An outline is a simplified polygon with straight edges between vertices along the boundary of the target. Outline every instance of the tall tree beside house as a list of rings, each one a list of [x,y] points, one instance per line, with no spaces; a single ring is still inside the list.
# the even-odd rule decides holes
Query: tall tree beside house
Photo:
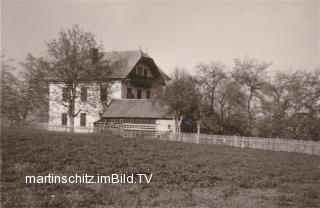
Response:
[[[96,44],[94,33],[90,32],[85,32],[76,25],[75,24],[72,28],[60,31],[58,38],[47,43],[47,56],[46,58],[49,64],[49,74],[52,79],[59,82],[63,92],[63,99],[55,100],[67,108],[67,113],[70,121],[70,125],[73,130],[74,120],[80,113],[83,109],[80,108],[76,109],[76,98],[87,92],[81,89],[81,83],[87,83],[93,80],[97,80],[104,73],[109,73],[106,66],[108,65],[107,61],[103,59],[103,54],[98,52],[102,48]],[[105,70],[100,70],[103,66]],[[91,103],[95,106],[95,101]],[[88,100],[89,105],[91,100]]]
[[[162,101],[166,103],[169,107],[170,113],[173,115],[178,132],[180,132],[182,120],[187,114],[191,112],[197,108],[197,103],[198,95],[196,85],[196,80],[189,74],[185,70],[175,69],[172,81],[166,86],[162,92],[161,97]]]

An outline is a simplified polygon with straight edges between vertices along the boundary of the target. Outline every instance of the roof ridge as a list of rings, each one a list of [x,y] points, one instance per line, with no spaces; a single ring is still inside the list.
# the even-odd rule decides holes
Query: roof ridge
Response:
[[[114,53],[117,52],[115,53],[128,52],[140,52],[140,50],[139,49],[135,50],[117,50],[105,51],[101,53]]]

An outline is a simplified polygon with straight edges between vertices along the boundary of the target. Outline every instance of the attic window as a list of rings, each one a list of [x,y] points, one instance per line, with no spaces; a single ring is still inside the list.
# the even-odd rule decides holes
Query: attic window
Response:
[[[146,68],[144,68],[144,77],[147,77],[147,72],[148,72]]]
[[[136,73],[137,75],[142,76],[143,72],[143,68],[141,67],[137,67]]]

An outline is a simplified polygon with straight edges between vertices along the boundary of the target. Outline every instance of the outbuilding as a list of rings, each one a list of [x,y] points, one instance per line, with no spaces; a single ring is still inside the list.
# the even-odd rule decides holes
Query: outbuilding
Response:
[[[127,137],[142,136],[156,136],[164,134],[170,132],[174,129],[174,118],[170,115],[168,106],[159,100],[155,99],[114,99],[106,109],[101,117],[102,118],[95,123],[95,130],[101,132],[106,132],[112,134],[119,135]]]

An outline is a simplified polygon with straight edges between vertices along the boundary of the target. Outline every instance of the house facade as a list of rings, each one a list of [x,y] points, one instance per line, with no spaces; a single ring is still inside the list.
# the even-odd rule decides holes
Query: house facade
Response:
[[[106,116],[105,112],[108,108],[112,100],[144,100],[153,99],[157,90],[166,84],[170,79],[156,64],[152,58],[140,50],[130,51],[109,52],[104,54],[106,59],[111,63],[120,63],[111,74],[89,81],[80,83],[77,88],[77,95],[75,105],[75,110],[78,114],[74,120],[74,130],[78,132],[86,131],[102,118],[102,115]],[[65,130],[70,124],[68,113],[67,98],[67,90],[64,84],[54,80],[49,83],[50,96],[49,107],[49,127],[53,130]]]

